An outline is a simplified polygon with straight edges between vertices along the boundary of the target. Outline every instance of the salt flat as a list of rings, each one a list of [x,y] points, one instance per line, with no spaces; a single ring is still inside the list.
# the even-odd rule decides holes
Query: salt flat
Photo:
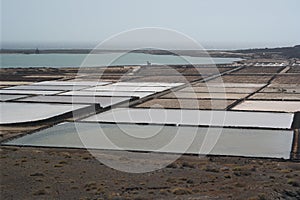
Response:
[[[15,100],[15,99],[27,97],[29,95],[18,95],[4,94],[0,94],[0,101],[2,101]]]
[[[72,79],[74,80],[62,81],[46,81],[34,83],[34,85],[64,85],[75,86],[73,85],[82,86],[90,86],[105,85],[109,84],[112,82],[95,81],[79,81],[76,79]]]
[[[34,84],[30,85],[26,85],[10,87],[5,89],[18,90],[48,90],[52,91],[59,90],[57,91],[72,90],[79,90],[84,89],[89,87],[90,86],[73,85],[74,86],[70,85],[36,85]]]
[[[223,87],[209,86],[205,87],[201,86],[197,86],[193,87],[189,86],[180,90],[177,91],[180,92],[208,92],[215,93],[219,92],[222,93],[226,92],[231,93],[245,93],[247,94],[255,92],[255,91],[259,89],[254,87],[253,88],[249,87]]]
[[[60,90],[55,91],[47,90],[17,90],[9,89],[11,90],[4,89],[0,89],[0,94],[24,94],[41,95],[54,95],[62,92],[64,91],[58,91]]]
[[[220,93],[222,92],[216,93],[195,93],[189,92],[191,93],[179,92],[173,92],[168,94],[167,94],[161,97],[162,98],[177,98],[182,99],[180,98],[195,99],[209,98],[214,99],[238,99],[243,98],[249,95],[245,93]]]
[[[1,109],[0,124],[4,125],[5,124],[26,123],[30,122],[34,122],[47,119],[74,111],[78,109],[85,108],[89,106],[87,105],[75,105],[59,104],[25,103],[0,102],[0,106],[1,104]]]
[[[214,111],[174,109],[155,109],[125,108],[117,108],[106,112],[94,115],[82,120],[86,122],[103,122],[126,123],[139,123],[162,124],[188,125],[203,126],[211,126],[234,127],[238,127],[267,128],[290,129],[292,122],[293,118],[293,114],[287,113],[278,113],[256,112],[248,112],[226,111]]]
[[[58,95],[63,95],[80,96],[107,96],[124,97],[137,97],[141,98],[154,94],[153,92],[141,92],[127,91],[129,92],[123,91],[89,91],[85,90],[87,91],[73,91],[65,92]]]
[[[159,86],[154,87],[146,86],[148,87],[142,86],[119,86],[109,85],[107,86],[98,86],[86,89],[84,90],[91,91],[118,91],[125,92],[123,91],[130,92],[159,92],[163,91],[167,89],[169,89],[172,87],[157,87]]]
[[[233,108],[233,110],[237,110],[256,111],[263,111],[282,112],[293,112],[300,111],[300,101],[261,101],[255,100],[257,101],[245,101],[239,104]]]

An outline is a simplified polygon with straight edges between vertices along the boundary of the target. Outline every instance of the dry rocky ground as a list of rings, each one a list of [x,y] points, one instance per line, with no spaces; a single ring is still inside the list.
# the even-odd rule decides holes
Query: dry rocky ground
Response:
[[[281,160],[247,158],[231,157],[208,157],[184,156],[161,170],[147,173],[139,173],[135,174],[118,171],[102,164],[92,156],[86,150],[53,148],[7,147],[2,146],[1,151],[1,199],[249,199],[256,200],[271,199],[300,199],[300,163]]]

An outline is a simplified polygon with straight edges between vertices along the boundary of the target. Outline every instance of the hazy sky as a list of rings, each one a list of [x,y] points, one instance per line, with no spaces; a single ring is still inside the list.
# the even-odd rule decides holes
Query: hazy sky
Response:
[[[110,36],[129,29],[147,27],[159,27],[177,30],[195,39],[208,48],[236,48],[259,47],[292,46],[300,43],[300,28],[299,24],[300,14],[300,0],[176,0],[1,0],[1,40],[2,48],[12,44],[16,47],[45,47],[49,46],[56,47],[62,47],[95,45]]]

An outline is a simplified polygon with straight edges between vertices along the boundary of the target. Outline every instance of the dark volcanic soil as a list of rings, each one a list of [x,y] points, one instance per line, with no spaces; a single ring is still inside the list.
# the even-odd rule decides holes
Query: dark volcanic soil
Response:
[[[95,159],[85,150],[34,148],[1,147],[1,199],[253,199],[300,199],[300,163],[290,162],[278,160],[229,157],[208,157],[184,156],[166,168],[154,172],[138,174],[132,174],[118,171],[105,166]]]

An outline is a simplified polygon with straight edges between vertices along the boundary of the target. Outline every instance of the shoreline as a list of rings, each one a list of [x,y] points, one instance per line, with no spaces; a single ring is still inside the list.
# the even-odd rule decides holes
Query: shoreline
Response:
[[[204,56],[205,58],[208,54],[212,57],[231,58],[235,57],[246,58],[251,58],[258,57],[262,58],[268,56],[274,57],[289,58],[296,58],[300,59],[300,45],[297,45],[293,47],[264,48],[247,49],[225,50],[166,50],[130,50],[130,52],[139,53],[158,55],[179,55],[195,57],[199,57]],[[82,49],[40,49],[42,50],[34,49],[17,49],[12,48],[8,49],[0,49],[0,54],[52,54],[56,53],[61,54],[59,53],[78,54],[90,54],[117,53],[128,52],[128,50],[104,50]]]

